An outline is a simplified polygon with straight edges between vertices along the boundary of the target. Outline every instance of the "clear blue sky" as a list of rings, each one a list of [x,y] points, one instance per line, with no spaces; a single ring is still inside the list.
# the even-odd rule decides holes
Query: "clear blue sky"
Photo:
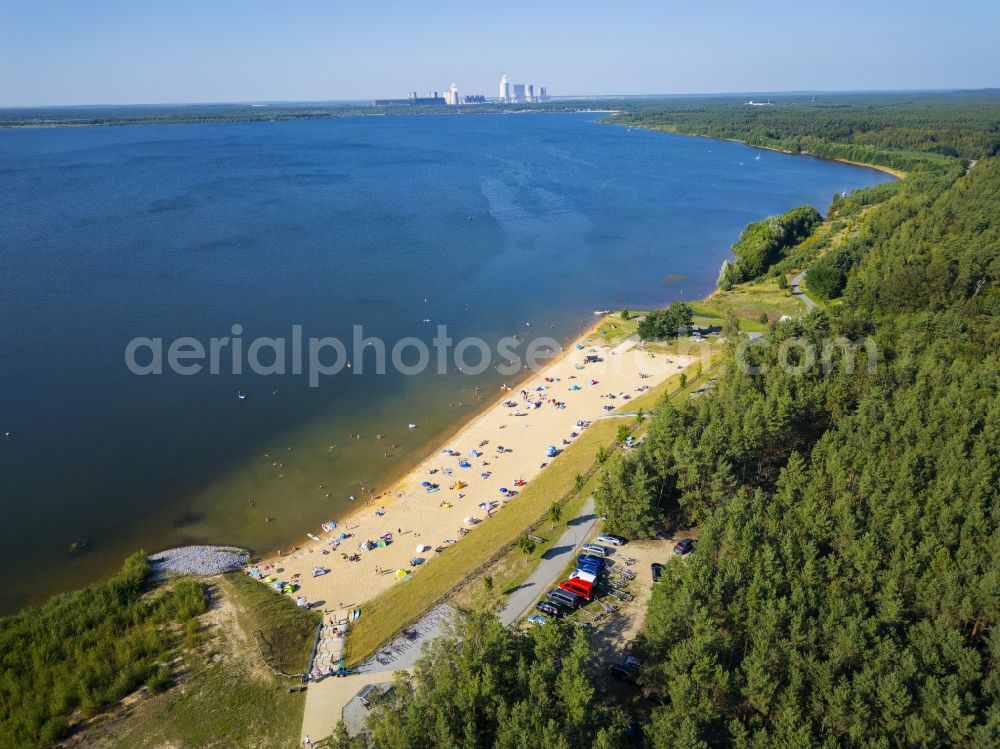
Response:
[[[442,90],[455,81],[462,92],[496,96],[500,73],[507,72],[513,81],[547,85],[551,94],[623,94],[968,87],[1000,86],[1000,3],[995,0],[843,0],[836,2],[669,0],[540,0],[487,3],[427,0],[0,0],[0,106],[55,104],[357,99],[402,96],[409,90]]]

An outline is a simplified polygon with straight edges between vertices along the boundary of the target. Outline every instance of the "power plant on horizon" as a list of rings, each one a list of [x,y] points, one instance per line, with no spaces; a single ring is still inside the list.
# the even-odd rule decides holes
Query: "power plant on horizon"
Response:
[[[410,91],[406,99],[374,99],[373,106],[427,105],[458,106],[489,103],[485,95],[470,95],[460,96],[457,84],[453,83],[442,95],[437,91],[428,92],[425,96],[418,96],[416,91]],[[499,97],[495,101],[502,104],[525,104],[545,102],[549,100],[546,87],[540,86],[536,92],[534,84],[511,83],[507,74],[502,74],[500,81]]]

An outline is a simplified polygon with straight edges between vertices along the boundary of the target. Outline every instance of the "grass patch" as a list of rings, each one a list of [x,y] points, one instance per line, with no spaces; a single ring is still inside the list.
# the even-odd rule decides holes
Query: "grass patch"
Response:
[[[598,447],[613,442],[619,423],[617,419],[597,420],[548,467],[488,522],[477,526],[460,544],[450,547],[435,557],[407,582],[402,582],[382,593],[362,607],[363,616],[358,625],[350,630],[345,645],[345,658],[350,666],[362,662],[404,627],[416,621],[434,602],[442,600],[448,593],[542,517],[552,502],[565,494],[568,488],[573,486],[577,475],[585,473],[593,464]]]
[[[803,306],[790,292],[779,288],[776,279],[769,278],[761,281],[737,285],[728,292],[719,291],[709,299],[691,304],[696,314],[724,319],[727,312],[732,311],[740,321],[742,329],[749,332],[762,331],[767,327],[760,322],[760,315],[765,312],[772,321],[784,315],[799,315],[803,310]],[[715,324],[721,323],[717,318]]]
[[[636,334],[638,327],[637,316],[641,316],[644,312],[632,311],[629,320],[623,320],[620,314],[614,314],[606,316],[603,321],[588,338],[587,342],[615,345]]]
[[[290,597],[278,593],[267,586],[237,572],[224,575],[224,585],[236,608],[241,628],[253,639],[258,642],[266,662],[274,669],[289,674],[302,674],[306,669],[317,625],[322,620],[319,611],[305,611],[296,606]]]

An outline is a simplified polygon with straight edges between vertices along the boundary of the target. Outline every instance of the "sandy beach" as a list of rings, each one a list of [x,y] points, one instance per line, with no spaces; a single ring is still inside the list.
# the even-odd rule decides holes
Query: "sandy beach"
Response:
[[[382,494],[357,496],[355,509],[349,516],[331,518],[336,528],[303,528],[302,544],[292,552],[273,556],[250,570],[268,584],[287,583],[298,585],[292,595],[340,620],[359,608],[363,624],[364,602],[391,586],[405,583],[406,574],[418,575],[422,565],[433,565],[437,549],[462,542],[462,538],[497,512],[517,512],[517,493],[549,465],[559,460],[559,453],[587,428],[588,424],[628,405],[629,401],[691,365],[694,357],[650,353],[631,340],[612,347],[600,343],[590,330],[544,368],[503,394],[500,400],[473,419]]]

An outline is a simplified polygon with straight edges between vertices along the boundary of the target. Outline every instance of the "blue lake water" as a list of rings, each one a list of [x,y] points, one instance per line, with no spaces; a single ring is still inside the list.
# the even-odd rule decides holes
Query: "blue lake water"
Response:
[[[379,488],[474,409],[474,387],[492,394],[502,377],[493,370],[477,377],[455,372],[380,376],[346,370],[311,389],[303,375],[135,376],[125,367],[124,348],[136,336],[209,340],[242,325],[244,338],[287,336],[299,324],[305,335],[352,339],[352,324],[391,343],[409,335],[429,339],[436,324],[446,324],[451,337],[478,335],[489,341],[528,329],[567,341],[596,308],[657,306],[707,295],[742,226],[808,202],[824,213],[834,193],[890,180],[880,172],[821,160],[755,151],[742,145],[599,124],[594,114],[363,117],[316,121],[193,126],[144,126],[0,131],[0,436],[0,505],[3,515],[0,565],[6,572],[0,610],[10,610],[107,573],[131,550],[203,541],[241,543],[263,551],[300,538],[306,529],[343,511],[362,479]],[[68,545],[86,539],[88,552],[68,556]]]

